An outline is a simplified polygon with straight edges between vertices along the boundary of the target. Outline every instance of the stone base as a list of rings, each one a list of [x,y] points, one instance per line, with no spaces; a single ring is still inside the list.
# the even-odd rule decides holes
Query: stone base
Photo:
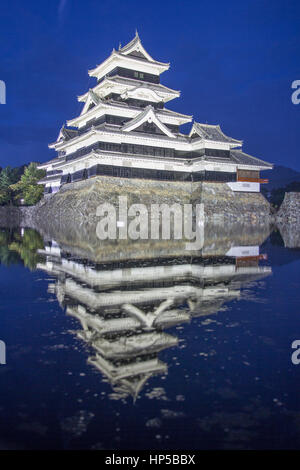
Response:
[[[8,227],[12,228],[17,227],[31,227],[34,225],[33,216],[36,212],[36,206],[0,206],[0,227]]]
[[[148,208],[153,204],[166,204],[170,206],[175,203],[184,204],[192,204],[195,209],[197,204],[203,204],[205,220],[221,226],[227,223],[268,223],[270,219],[270,205],[260,193],[244,193],[231,191],[226,183],[196,182],[164,182],[153,180],[131,179],[124,179],[105,176],[100,176],[86,180],[68,184],[63,186],[60,191],[44,199],[34,207],[26,207],[0,208],[0,225],[13,226],[33,227],[45,233],[54,234],[63,231],[69,241],[79,231],[82,237],[85,233],[88,240],[90,233],[95,232],[99,218],[96,214],[97,208],[100,204],[110,203],[118,207],[118,196],[127,196],[128,207],[133,204],[143,204]]]
[[[99,176],[88,180],[68,184],[62,187],[60,191],[49,198],[45,198],[36,208],[35,217],[39,225],[45,222],[57,225],[79,224],[93,224],[96,220],[96,210],[99,204],[105,203],[118,204],[118,196],[127,196],[128,206],[135,204],[143,204],[148,207],[152,204],[166,204],[171,205],[175,203],[184,204],[204,204],[204,213],[206,217],[218,219],[221,221],[231,219],[232,221],[257,219],[269,217],[270,207],[268,201],[259,193],[249,193],[233,192],[226,183],[196,182],[165,182],[150,180],[119,178],[104,176]]]
[[[284,199],[282,203],[276,216],[277,221],[282,223],[287,222],[292,222],[300,224],[300,193],[294,192],[285,193]]]
[[[100,218],[96,215],[97,207],[104,203],[110,203],[118,207],[118,196],[127,196],[128,207],[133,204],[144,204],[148,209],[151,204],[192,204],[196,210],[196,204],[203,204],[205,224],[211,224],[213,228],[209,236],[205,236],[205,245],[214,233],[222,232],[228,224],[237,224],[239,233],[251,233],[251,226],[262,225],[262,239],[268,231],[269,217],[269,204],[260,193],[233,193],[225,183],[162,182],[153,180],[125,179],[119,179],[105,176],[101,176],[91,179],[65,185],[60,192],[42,200],[34,209],[33,226],[42,233],[66,246],[74,247],[80,244],[81,250],[96,251],[98,257],[103,257],[106,243],[100,242],[96,235],[96,228]],[[116,256],[120,256],[120,248],[125,258],[133,248],[129,241],[108,240],[110,257],[115,243]],[[172,252],[182,253],[185,246],[186,240],[175,240],[172,235]],[[167,252],[169,248],[169,240],[154,241],[157,250]],[[135,248],[144,251],[143,241],[136,241]],[[220,251],[224,251],[227,246],[227,241]],[[245,230],[240,228],[245,223]]]
[[[209,218],[219,219],[224,221],[228,220],[235,221],[263,219],[270,216],[270,206],[268,202],[261,193],[233,192],[226,183],[216,183],[204,182],[201,186],[200,200],[204,205],[205,216]]]

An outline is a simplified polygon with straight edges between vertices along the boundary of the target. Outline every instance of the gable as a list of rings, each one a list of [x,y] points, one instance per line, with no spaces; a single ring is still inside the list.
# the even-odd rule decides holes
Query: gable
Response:
[[[133,130],[136,132],[148,133],[153,134],[165,135],[162,131],[155,123],[151,122],[151,123],[146,121],[141,125]]]
[[[150,88],[144,86],[140,86],[131,90],[127,90],[126,92],[122,94],[122,98],[127,98],[127,97],[141,100],[154,102],[157,103],[162,101],[162,98],[159,96],[160,95]]]
[[[90,89],[85,103],[81,112],[81,115],[85,114],[88,111],[93,107],[99,104],[101,100],[100,99],[98,95]]]
[[[132,131],[137,129],[145,123],[153,124],[160,129],[161,133],[167,135],[168,137],[175,138],[175,137],[169,128],[159,120],[154,111],[154,109],[150,104],[139,114],[135,118],[128,122],[123,126],[123,131],[127,132]],[[155,133],[157,133],[154,126]],[[144,128],[149,129],[147,126]]]
[[[141,51],[137,50],[134,50],[132,51],[128,54],[126,55],[130,56],[146,59],[147,59],[146,57]]]

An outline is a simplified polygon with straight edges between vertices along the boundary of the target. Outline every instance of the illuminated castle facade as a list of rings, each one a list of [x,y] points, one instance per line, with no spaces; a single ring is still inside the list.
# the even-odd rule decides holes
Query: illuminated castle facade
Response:
[[[211,125],[192,122],[192,116],[179,113],[165,107],[168,102],[180,96],[180,92],[169,88],[160,83],[160,75],[169,69],[170,64],[154,60],[144,48],[137,33],[134,39],[125,46],[113,51],[107,59],[95,68],[89,71],[89,75],[97,80],[96,85],[77,99],[84,104],[80,115],[70,120],[61,128],[56,142],[48,145],[57,152],[57,157],[38,166],[46,171],[46,176],[39,183],[45,185],[45,194],[55,193],[64,185],[100,175],[113,176],[119,178],[133,178],[172,181],[202,182],[200,181],[227,183],[232,191],[259,192],[261,183],[266,181],[260,179],[260,171],[273,168],[271,164],[242,152],[242,142],[224,134],[219,125]],[[181,126],[191,122],[190,132],[186,134],[181,132]]]

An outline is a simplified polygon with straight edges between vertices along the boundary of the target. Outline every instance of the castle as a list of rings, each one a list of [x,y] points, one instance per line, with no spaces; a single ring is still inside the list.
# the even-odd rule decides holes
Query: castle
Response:
[[[165,181],[226,183],[232,192],[260,192],[260,184],[268,181],[260,178],[260,170],[272,169],[273,165],[242,152],[242,142],[224,134],[219,126],[192,122],[192,116],[179,113],[165,108],[166,103],[180,96],[180,92],[169,88],[160,83],[160,75],[169,68],[170,64],[154,60],[144,48],[137,32],[133,40],[116,52],[115,48],[107,59],[88,73],[97,79],[96,85],[78,98],[83,104],[81,115],[70,120],[61,128],[56,142],[48,145],[57,152],[57,157],[38,166],[46,171],[46,175],[39,183],[45,185],[45,194],[55,193],[64,185],[101,175],[120,178],[156,180]],[[180,127],[187,123],[192,123],[189,134],[182,133]]]

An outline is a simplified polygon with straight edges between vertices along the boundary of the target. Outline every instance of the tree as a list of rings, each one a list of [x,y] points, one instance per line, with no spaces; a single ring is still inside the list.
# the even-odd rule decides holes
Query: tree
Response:
[[[18,169],[13,169],[9,166],[8,166],[2,170],[0,174],[0,205],[8,204],[12,204],[13,200],[13,190],[10,186],[17,182],[19,178]]]
[[[36,269],[37,262],[39,261],[39,257],[38,250],[44,248],[44,244],[43,239],[40,234],[33,229],[25,229],[23,237],[15,233],[15,240],[8,245],[8,249],[19,254],[25,266],[32,270]]]
[[[4,230],[0,230],[0,265],[2,264],[6,266],[8,266],[12,264],[16,264],[20,263],[20,256],[15,251],[11,251],[8,246],[11,241],[12,239],[13,241],[13,234],[12,230],[8,229]]]
[[[44,189],[43,185],[38,185],[37,182],[45,176],[45,171],[37,169],[37,164],[33,162],[25,168],[24,173],[21,178],[18,182],[9,187],[14,191],[16,200],[24,199],[24,203],[27,205],[33,205],[37,203],[41,198],[43,194]]]

